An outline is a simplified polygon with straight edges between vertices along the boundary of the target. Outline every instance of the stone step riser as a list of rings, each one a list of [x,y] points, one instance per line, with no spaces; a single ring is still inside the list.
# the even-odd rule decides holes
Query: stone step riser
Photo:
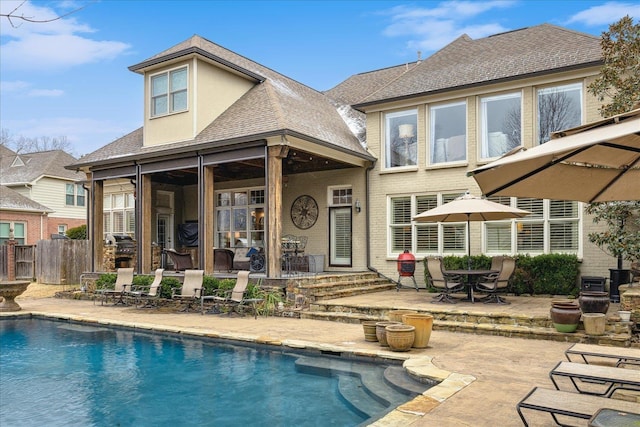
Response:
[[[367,287],[352,288],[348,288],[337,290],[332,290],[325,292],[320,292],[314,293],[308,297],[311,302],[316,302],[320,301],[364,294],[383,291],[393,289],[393,286],[389,287],[388,285],[374,285]]]
[[[355,282],[360,281],[375,280],[379,280],[381,277],[374,273],[363,273],[359,274],[349,274],[327,275],[317,276],[305,278],[305,277],[295,279],[296,284],[299,286],[311,285],[321,283],[331,283],[349,281]]]
[[[396,286],[385,280],[361,280],[356,282],[348,281],[329,283],[321,283],[297,286],[301,291],[313,293],[320,292],[326,292],[332,290],[351,289],[361,287],[366,287],[374,285],[386,285],[393,289]]]
[[[630,346],[630,333],[619,333],[609,330],[603,336],[592,336],[585,334],[582,329],[570,334],[557,332],[554,328],[534,327],[500,324],[485,324],[439,320],[434,317],[433,331],[443,330],[450,332],[466,333],[510,337],[567,342],[576,342],[618,346]],[[355,313],[345,313],[341,315],[337,313],[329,313],[305,312],[301,314],[301,318],[349,323],[358,323],[362,320],[386,320],[386,317],[363,316]]]

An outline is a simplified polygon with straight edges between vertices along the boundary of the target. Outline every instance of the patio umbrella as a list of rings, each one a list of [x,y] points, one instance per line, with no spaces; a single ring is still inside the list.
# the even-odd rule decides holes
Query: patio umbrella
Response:
[[[499,195],[593,202],[640,200],[640,108],[627,113],[579,127],[555,133],[552,140],[540,146],[506,155],[495,161],[469,172],[477,182],[485,196]]]
[[[466,193],[450,202],[429,210],[423,212],[415,216],[413,220],[417,222],[467,222],[467,252],[469,258],[470,256],[470,221],[484,221],[499,220],[513,218],[520,218],[529,215],[530,212],[490,201],[486,199]],[[468,269],[471,269],[471,261],[468,257]]]

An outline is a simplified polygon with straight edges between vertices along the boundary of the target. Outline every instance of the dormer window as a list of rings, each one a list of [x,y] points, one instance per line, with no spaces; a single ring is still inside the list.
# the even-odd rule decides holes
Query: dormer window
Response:
[[[188,71],[188,67],[184,67],[151,76],[151,117],[155,117],[187,110],[187,93]]]

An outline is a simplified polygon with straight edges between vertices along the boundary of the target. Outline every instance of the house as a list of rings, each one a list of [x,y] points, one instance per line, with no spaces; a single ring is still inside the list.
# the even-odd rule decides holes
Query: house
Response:
[[[87,211],[86,192],[81,181],[86,178],[84,174],[68,170],[64,166],[76,161],[74,157],[61,150],[55,150],[23,154],[16,153],[0,144],[0,244],[9,238],[9,229],[13,229],[16,240],[21,244],[34,244],[41,239],[49,239],[51,235],[63,234],[70,228],[86,224]]]
[[[138,269],[147,272],[158,263],[158,247],[192,251],[196,264],[209,273],[215,271],[214,249],[229,249],[242,258],[253,250],[264,254],[266,275],[275,278],[282,277],[287,243],[306,240],[305,254],[313,255],[322,270],[341,271],[374,270],[394,278],[397,256],[407,249],[419,258],[432,254],[465,254],[467,237],[471,239],[472,253],[501,254],[565,252],[584,258],[583,274],[601,274],[613,263],[585,238],[593,226],[577,202],[506,198],[495,200],[532,211],[526,219],[473,224],[469,237],[464,224],[418,224],[410,220],[414,215],[451,200],[467,190],[478,195],[480,190],[466,172],[517,147],[528,147],[545,142],[553,131],[598,119],[597,102],[585,90],[603,65],[599,38],[545,24],[475,40],[462,36],[425,60],[355,75],[323,94],[197,35],[129,68],[143,77],[144,126],[67,166],[87,173],[91,189],[90,224],[95,270],[103,268],[104,240],[106,233],[128,233],[137,238]],[[197,239],[186,245],[177,230],[188,228],[196,230]],[[423,277],[420,264],[415,277]]]

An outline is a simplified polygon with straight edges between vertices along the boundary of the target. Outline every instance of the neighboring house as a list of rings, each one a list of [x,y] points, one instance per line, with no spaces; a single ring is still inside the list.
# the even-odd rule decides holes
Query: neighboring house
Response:
[[[42,239],[47,230],[48,222],[48,215],[53,211],[42,205],[3,185],[0,185],[0,246],[8,240],[13,230],[13,236],[19,245],[33,244],[38,240]]]
[[[70,228],[86,224],[87,212],[86,192],[81,181],[86,178],[84,174],[69,170],[64,167],[76,161],[74,157],[61,150],[55,150],[23,154],[16,153],[4,146],[0,146],[0,184],[3,188],[2,199],[0,203],[0,242],[7,238],[9,228],[13,228],[16,238],[24,244],[35,244],[37,240],[50,238],[51,234],[63,234]]]
[[[602,62],[600,43],[596,37],[545,24],[475,40],[464,35],[423,61],[355,75],[323,94],[203,38],[195,36],[130,68],[144,77],[144,126],[68,166],[85,171],[91,184],[90,235],[93,240],[94,269],[99,270],[103,262],[103,242],[107,233],[124,232],[137,237],[139,271],[148,272],[154,266],[153,246],[182,249],[178,231],[188,225],[197,229],[196,264],[208,272],[214,272],[214,248],[228,248],[245,255],[247,246],[266,253],[266,276],[281,277],[284,235],[308,237],[305,253],[323,256],[322,268],[334,271],[358,271],[373,269],[395,278],[397,256],[407,248],[420,259],[429,254],[466,254],[466,224],[416,224],[411,219],[414,215],[450,200],[467,191],[480,194],[475,182],[466,172],[515,148],[545,143],[551,132],[598,119],[598,102],[587,94],[586,87],[598,73]],[[615,264],[584,237],[593,226],[578,202],[506,198],[497,200],[534,212],[527,219],[471,224],[472,254],[574,253],[584,260],[582,273],[602,275]],[[422,278],[421,265],[416,276]]]

